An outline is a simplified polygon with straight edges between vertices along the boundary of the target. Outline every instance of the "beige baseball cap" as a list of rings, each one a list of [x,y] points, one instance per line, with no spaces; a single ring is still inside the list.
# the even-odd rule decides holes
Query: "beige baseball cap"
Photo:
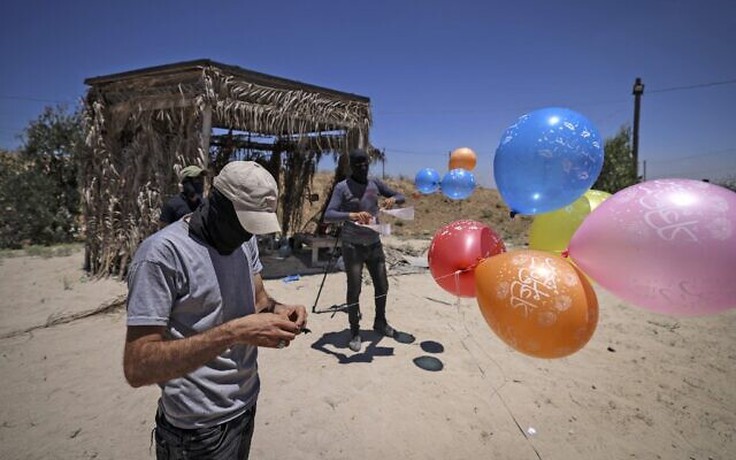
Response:
[[[205,170],[195,165],[189,165],[181,170],[179,175],[181,182],[188,178],[193,178],[198,177],[203,174]]]
[[[231,201],[233,205],[240,223],[247,232],[254,234],[264,234],[280,232],[281,230],[276,213],[278,194],[278,187],[274,178],[267,170],[257,163],[252,161],[234,161],[227,164],[213,180],[213,186]]]

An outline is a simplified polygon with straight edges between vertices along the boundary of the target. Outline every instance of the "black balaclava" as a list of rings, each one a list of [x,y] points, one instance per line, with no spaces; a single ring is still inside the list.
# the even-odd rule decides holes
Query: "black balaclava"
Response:
[[[367,153],[363,150],[357,149],[359,150],[354,150],[349,154],[349,158],[351,170],[351,178],[361,184],[367,184],[368,179],[369,159]]]
[[[232,253],[244,243],[250,239],[253,235],[245,230],[238,220],[235,210],[231,201],[216,189],[212,188],[209,198],[202,203],[194,212],[189,220],[190,233],[212,246],[222,255],[228,255]]]
[[[194,208],[200,204],[202,196],[203,196],[204,182],[201,178],[186,178],[181,182],[182,186],[182,192],[187,199],[189,203],[194,205]]]

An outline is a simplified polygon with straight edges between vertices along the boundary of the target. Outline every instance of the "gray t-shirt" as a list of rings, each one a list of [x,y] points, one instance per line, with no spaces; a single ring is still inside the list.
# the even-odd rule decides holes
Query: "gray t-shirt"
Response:
[[[144,240],[135,254],[128,277],[127,326],[165,326],[168,338],[179,339],[197,334],[233,319],[255,313],[255,299],[253,276],[262,270],[256,238],[252,238],[231,254],[224,256],[205,243],[190,236],[188,224],[181,219]],[[169,422],[183,429],[210,427],[236,418],[255,404],[260,387],[257,369],[257,347],[249,345],[236,345],[227,350],[215,359],[189,374],[161,384],[162,394],[159,404]]]

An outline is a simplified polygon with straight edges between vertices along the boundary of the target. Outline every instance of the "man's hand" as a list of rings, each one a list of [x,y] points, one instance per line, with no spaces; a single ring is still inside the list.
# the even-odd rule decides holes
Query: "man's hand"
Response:
[[[369,224],[372,217],[371,213],[364,211],[359,212],[354,212],[349,214],[350,220],[361,224],[365,225]]]
[[[382,201],[382,209],[392,209],[396,202],[395,198],[391,197],[390,197]]]
[[[159,383],[184,376],[214,359],[228,348],[241,343],[262,347],[281,348],[287,346],[301,332],[306,320],[306,311],[302,305],[274,307],[279,313],[256,313],[235,319],[203,332],[181,339],[170,339],[166,337],[166,328],[162,326],[128,326],[123,361],[125,379],[134,387]]]
[[[275,313],[295,323],[300,331],[305,328],[306,324],[307,313],[306,308],[302,305],[287,305],[278,303],[274,308],[274,313]]]
[[[294,339],[301,329],[296,322],[281,314],[269,313],[256,313],[240,318],[231,321],[227,323],[230,333],[233,334],[234,341],[238,343],[245,343],[261,347],[281,348],[288,345]]]
[[[233,345],[245,343],[255,346],[279,348],[287,346],[300,331],[295,322],[273,313],[256,313],[235,319],[200,333],[181,339],[170,339],[166,337],[166,328],[162,326],[128,326],[123,361],[125,379],[134,387],[164,382],[190,373],[211,361]]]

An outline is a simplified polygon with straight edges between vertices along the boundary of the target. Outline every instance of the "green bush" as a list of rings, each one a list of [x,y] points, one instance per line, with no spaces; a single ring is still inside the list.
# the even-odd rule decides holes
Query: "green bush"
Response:
[[[731,176],[713,182],[716,184],[726,188],[732,191],[736,192],[736,176]]]
[[[47,245],[73,241],[76,232],[75,217],[67,208],[58,201],[67,197],[61,191],[56,178],[44,172],[35,162],[23,159],[18,153],[0,152],[0,233],[0,248],[19,248],[31,244]]]
[[[19,248],[30,244],[49,245],[73,241],[78,234],[77,223],[80,213],[80,197],[77,176],[78,168],[77,159],[84,148],[82,118],[80,112],[69,113],[63,106],[45,108],[41,115],[27,126],[23,138],[23,145],[19,152],[0,152],[0,248]]]

